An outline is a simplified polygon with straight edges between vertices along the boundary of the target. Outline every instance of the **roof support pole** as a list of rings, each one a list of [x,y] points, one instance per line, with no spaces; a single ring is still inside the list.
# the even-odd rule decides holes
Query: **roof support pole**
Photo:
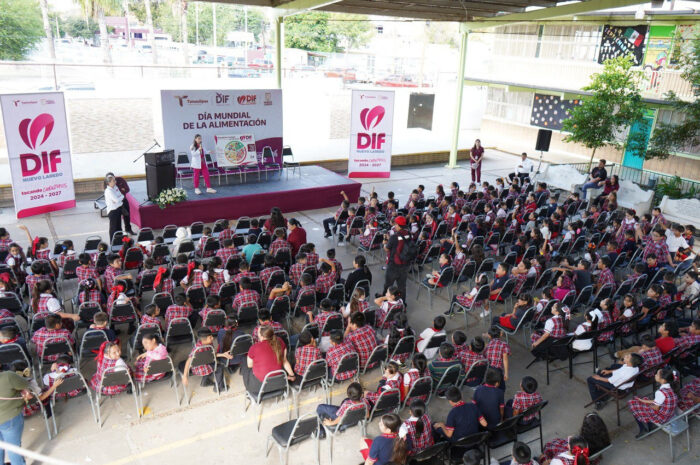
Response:
[[[463,94],[466,59],[467,54],[468,36],[469,32],[464,29],[461,33],[460,52],[459,67],[457,71],[456,90],[456,95],[452,144],[449,157],[448,168],[457,168],[457,157],[461,120]]]
[[[276,82],[277,88],[282,89],[282,78],[283,74],[282,63],[283,63],[282,56],[284,44],[284,39],[283,35],[284,31],[284,17],[280,15],[275,17],[275,60],[276,60],[275,64]]]

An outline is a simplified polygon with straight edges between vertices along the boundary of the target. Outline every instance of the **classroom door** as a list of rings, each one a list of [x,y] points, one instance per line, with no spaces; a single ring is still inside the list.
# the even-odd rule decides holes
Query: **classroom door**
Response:
[[[633,168],[638,170],[642,170],[646,149],[654,123],[656,114],[656,109],[647,109],[644,114],[643,121],[632,125],[628,138],[635,137],[641,137],[644,142],[642,150],[637,147],[628,147],[625,151],[622,163],[623,167]]]

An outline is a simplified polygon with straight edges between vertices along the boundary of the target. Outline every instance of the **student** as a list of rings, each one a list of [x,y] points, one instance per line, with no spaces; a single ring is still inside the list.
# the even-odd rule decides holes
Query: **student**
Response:
[[[238,312],[241,307],[254,305],[258,306],[260,302],[260,296],[256,290],[251,289],[252,285],[251,279],[247,277],[242,277],[239,283],[240,291],[234,298],[231,305],[231,310],[234,312]]]
[[[353,314],[357,312],[363,313],[369,309],[369,303],[365,300],[366,298],[365,290],[361,287],[359,287],[354,290],[352,295],[347,305],[342,309],[342,313],[343,317],[348,318]],[[375,318],[376,320],[376,313]]]
[[[77,376],[79,372],[77,368],[73,364],[71,357],[67,355],[62,355],[50,366],[50,372],[45,374],[42,379],[43,384],[50,389],[62,382],[64,378],[72,376]],[[83,387],[64,393],[58,393],[54,396],[58,399],[66,399],[78,396],[85,392]]]
[[[462,458],[462,465],[482,465],[484,459],[483,452],[479,449],[470,449],[465,452]]]
[[[596,330],[598,326],[598,316],[592,311],[588,311],[584,314],[585,321],[578,325],[574,333],[574,335],[578,336],[587,332]],[[592,339],[582,339],[576,338],[572,343],[572,349],[578,352],[591,350],[592,346]]]
[[[509,344],[501,339],[503,333],[501,329],[496,326],[491,326],[487,334],[482,335],[489,340],[484,351],[485,357],[488,361],[489,367],[494,369],[500,373],[501,378],[499,386],[505,392],[505,383],[508,379],[509,375],[509,357],[512,352]]]
[[[418,379],[430,376],[430,374],[427,368],[427,360],[425,356],[419,352],[413,355],[410,369],[403,375],[403,382],[401,387],[402,393],[402,400],[405,399],[413,386]],[[411,397],[411,399],[419,399],[423,401],[427,400],[428,395],[422,395],[420,396]]]
[[[104,297],[98,288],[98,280],[92,278],[88,278],[81,281],[79,285],[79,292],[77,298],[78,306],[87,302],[92,302],[98,304],[104,309],[105,303]]]
[[[331,299],[323,298],[320,303],[320,310],[314,317],[312,309],[306,312],[309,324],[316,324],[320,332],[321,339],[319,347],[322,352],[326,352],[330,345],[330,331],[323,331],[327,321],[332,317],[336,316],[342,319],[342,315],[338,312],[334,311],[333,305]]]
[[[54,294],[52,283],[48,280],[42,280],[36,284],[32,293],[32,309],[34,313],[34,317],[45,316],[50,314],[58,316],[64,320],[68,329],[72,329],[71,323],[79,320],[78,314],[67,313],[63,311],[61,304]]]
[[[579,434],[587,442],[589,449],[589,454],[592,455],[597,453],[611,444],[610,437],[605,423],[595,411],[586,415],[583,419]],[[544,447],[542,456],[538,459],[540,463],[547,463],[558,455],[569,450],[568,438],[557,438],[546,443]]]
[[[372,352],[377,345],[376,334],[373,328],[366,324],[365,315],[359,312],[352,315],[345,332],[345,341],[352,346],[354,351],[358,353],[361,368],[364,368]]]
[[[347,388],[346,393],[347,397],[343,400],[339,406],[328,404],[319,404],[316,409],[316,413],[324,426],[336,426],[341,420],[346,411],[350,411],[362,408],[366,409],[366,414],[369,415],[370,409],[369,405],[364,397],[362,385],[358,382],[353,382]],[[320,428],[320,439],[325,438],[325,432],[324,428]]]
[[[532,458],[530,447],[525,443],[519,441],[515,441],[513,445],[512,452],[512,459],[500,462],[500,465],[539,465]]]
[[[510,330],[515,330],[527,310],[533,306],[533,297],[528,293],[522,293],[518,295],[516,303],[513,308],[513,311],[509,314],[504,314],[501,316],[493,316],[492,325],[497,325]]]
[[[241,252],[241,256],[246,260],[249,265],[252,262],[253,256],[263,250],[262,246],[257,243],[257,235],[250,234],[248,235],[247,244],[243,248]]]
[[[428,363],[428,367],[433,384],[435,388],[449,368],[453,366],[459,366],[461,372],[463,368],[461,363],[455,354],[455,350],[453,345],[447,342],[443,342],[439,348],[439,355]],[[443,391],[437,393],[439,397],[444,394],[444,390],[448,386],[443,385],[441,388]]]
[[[399,296],[399,291],[397,286],[393,285],[388,287],[384,296],[381,296],[375,299],[374,303],[379,307],[376,312],[375,317],[378,329],[388,329],[391,324],[392,319],[387,319],[386,316],[396,309],[403,310],[404,306],[403,300]]]
[[[316,345],[316,342],[309,331],[305,330],[299,335],[298,342],[295,352],[295,359],[294,372],[301,377],[303,377],[307,369],[314,361],[322,359],[321,352]]]
[[[252,338],[254,343],[258,342],[262,340],[262,331],[266,328],[270,328],[276,333],[285,329],[279,322],[272,320],[270,311],[265,308],[258,310],[258,324],[253,330],[252,334]]]
[[[126,363],[121,357],[121,349],[118,343],[111,342],[104,342],[101,347],[96,358],[97,369],[91,379],[90,384],[91,389],[97,392],[100,388],[104,374],[108,371],[126,371],[130,372],[130,369]],[[106,386],[102,387],[101,394],[109,396],[116,395],[126,391],[129,385],[125,384],[124,385]]]
[[[25,339],[21,335],[18,330],[17,326],[8,325],[1,328],[0,331],[0,347],[6,344],[15,344],[19,345],[22,350],[27,357],[27,359],[31,360],[31,356],[27,348]],[[4,369],[8,369],[9,365],[3,363],[2,368]]]
[[[534,331],[531,337],[531,353],[537,358],[541,359],[546,356],[548,348],[557,340],[566,336],[566,331],[563,312],[558,301],[551,308],[552,316],[546,320],[543,331]]]
[[[223,370],[225,363],[216,363],[216,372],[213,364],[203,365],[192,367],[192,361],[196,351],[201,347],[208,346],[213,347],[214,338],[212,332],[207,328],[200,328],[197,332],[197,341],[186,360],[181,362],[178,367],[180,372],[183,385],[187,387],[190,373],[194,375],[202,377],[200,385],[204,387],[216,384],[215,388],[215,392],[224,392],[228,390],[225,383]],[[216,357],[223,358],[229,360],[233,358],[229,352],[216,353]],[[216,383],[213,382],[211,378],[213,372],[216,378]]]
[[[234,316],[227,316],[225,324],[217,333],[217,353],[230,352],[234,341],[240,336],[244,335],[245,333],[239,329],[239,324],[237,318]],[[240,367],[246,360],[246,354],[234,356],[232,359],[228,359],[224,362],[223,360],[219,363],[225,363],[228,367],[229,373],[234,373],[236,369]]]
[[[450,308],[443,314],[448,315],[452,314],[455,303],[460,303],[458,304],[465,308],[470,308],[478,293],[479,289],[488,284],[488,278],[485,273],[481,273],[475,282],[474,286],[470,292],[465,292],[461,295],[457,295],[453,296]],[[487,314],[486,310],[482,310],[480,317],[484,318]],[[479,263],[475,266],[479,266],[480,262]],[[472,259],[474,256],[472,253]]]
[[[299,287],[301,277],[307,267],[307,258],[306,253],[300,251],[296,258],[296,262],[290,267],[289,274],[289,278],[292,283],[295,287]]]
[[[344,284],[345,288],[346,297],[350,297],[352,293],[355,289],[357,284],[361,281],[368,280],[371,286],[372,280],[372,274],[366,261],[366,257],[363,255],[357,255],[353,261],[353,269],[347,277]]]
[[[212,295],[217,295],[221,287],[227,282],[231,280],[229,272],[223,266],[222,258],[217,257],[212,257],[208,263],[207,270],[202,273],[203,286],[207,288],[207,294]]]
[[[247,233],[248,233],[249,237],[251,235],[255,236],[256,240],[258,236],[262,233],[263,229],[260,224],[258,218],[253,218],[250,222],[250,227]]]
[[[678,402],[678,397],[676,394],[674,385],[678,376],[671,367],[665,367],[658,370],[655,375],[655,382],[659,384],[659,388],[655,393],[653,400],[636,396],[628,401],[629,408],[639,427],[639,432],[636,436],[637,440],[658,426],[659,425],[666,423],[674,416]]]
[[[445,422],[434,422],[433,427],[436,440],[446,440],[452,443],[456,442],[462,438],[479,432],[479,425],[485,427],[487,423],[484,418],[480,416],[479,409],[475,403],[464,403],[461,392],[456,386],[451,386],[446,393],[446,398],[451,408],[448,414]]]
[[[408,449],[406,441],[398,437],[398,432],[402,423],[400,417],[395,414],[386,414],[381,417],[379,424],[380,435],[371,440],[367,438],[362,438],[367,447],[360,451],[365,461],[365,465],[376,465],[403,464],[407,463]]]
[[[403,439],[407,438],[407,442],[410,446],[409,455],[416,455],[434,444],[431,419],[426,412],[427,408],[423,400],[417,399],[410,403],[410,411],[411,415],[408,419],[404,421],[399,430],[399,437]]]
[[[504,389],[500,388],[501,378],[501,373],[497,370],[490,367],[485,374],[484,384],[477,386],[474,392],[472,399],[473,403],[477,406],[480,416],[480,421],[485,420],[487,429],[491,429],[498,425],[504,418],[505,401],[504,400]]]
[[[215,295],[209,295],[206,299],[206,304],[203,309],[198,312],[200,318],[203,326],[207,320],[207,316],[212,313],[222,312],[219,296]],[[222,326],[218,325],[208,325],[207,327],[212,333],[216,333],[220,330]]]
[[[62,325],[61,318],[57,315],[47,315],[44,320],[44,326],[36,331],[31,338],[32,343],[35,345],[37,355],[44,361],[52,362],[58,359],[60,354],[47,355],[42,357],[42,354],[45,346],[50,340],[61,339],[66,340],[73,348],[75,345],[75,341],[71,332],[63,328]]]
[[[395,390],[400,392],[401,380],[402,380],[399,368],[398,363],[392,360],[388,362],[385,369],[382,377],[379,382],[378,387],[376,391],[370,391],[366,392],[365,397],[370,404],[371,405],[375,405],[382,393],[388,390]]]
[[[183,294],[177,294],[174,298],[174,303],[167,308],[164,315],[166,332],[172,321],[178,318],[188,318],[193,329],[197,321],[198,315],[194,312],[185,295]]]
[[[286,234],[285,230],[281,228],[277,228],[274,232],[275,240],[270,244],[269,251],[269,255],[275,256],[279,250],[286,249],[290,252],[291,257],[291,246],[285,238]]]
[[[141,317],[140,325],[151,326],[155,326],[159,328],[162,334],[164,331],[164,329],[162,321],[159,317],[161,313],[161,309],[155,304],[151,304],[146,306]]]
[[[345,198],[341,203],[340,207],[336,211],[333,217],[330,217],[323,220],[324,233],[324,238],[330,237],[336,232],[339,225],[339,221],[342,219],[341,216],[344,212],[347,216],[347,211],[350,205],[349,201],[345,193],[341,191],[341,195]]]
[[[588,444],[584,438],[580,436],[571,436],[568,440],[567,451],[561,453],[552,459],[549,463],[549,465],[588,465],[589,461],[588,458],[590,454]]]
[[[146,367],[152,361],[163,360],[168,357],[168,353],[167,349],[162,343],[157,335],[153,333],[147,333],[142,338],[142,344],[145,351],[136,357],[134,367],[134,381],[138,383],[145,383],[155,381],[166,377],[166,373],[148,374]],[[171,373],[167,373],[168,377],[173,375]]]
[[[321,260],[321,264],[319,268],[320,273],[316,280],[315,285],[316,293],[318,301],[326,297],[331,288],[336,284],[337,279],[335,263],[325,258]]]
[[[607,401],[607,395],[600,388],[625,390],[630,388],[634,383],[633,377],[639,372],[639,367],[643,361],[640,355],[635,353],[624,356],[624,365],[614,365],[607,369],[601,370],[596,374],[587,378],[588,389],[592,400],[595,401],[595,406],[597,410],[602,409]]]
[[[107,313],[99,311],[95,314],[93,318],[93,322],[86,333],[90,331],[102,331],[110,342],[113,342],[117,340],[117,336],[116,332],[112,329],[108,327],[108,317]]]
[[[230,258],[235,257],[241,257],[234,245],[234,242],[232,238],[223,239],[220,234],[219,238],[222,246],[218,251],[217,249],[215,256],[219,258],[223,264],[226,264]],[[227,229],[227,230],[222,231],[221,235],[222,234],[227,231],[231,231]]]
[[[343,372],[339,372],[337,371],[341,361],[346,355],[351,353],[354,351],[352,347],[348,342],[344,341],[343,333],[339,330],[332,330],[330,336],[331,345],[326,355],[326,359],[328,367],[328,374],[331,379],[334,375],[336,380],[343,381],[351,378],[355,375],[357,370],[351,370]]]
[[[427,328],[420,333],[416,346],[416,350],[425,355],[427,359],[431,359],[435,357],[438,352],[439,348],[432,348],[428,349],[426,348],[433,337],[445,335],[446,333],[444,329],[446,325],[446,320],[444,316],[441,315],[434,318],[432,327]]]
[[[521,381],[520,386],[520,391],[516,392],[514,398],[507,401],[505,407],[505,418],[508,418],[519,415],[529,408],[539,404],[543,402],[543,398],[537,391],[538,384],[535,378],[526,375]],[[527,424],[533,421],[536,417],[536,414],[521,418],[521,424]]]

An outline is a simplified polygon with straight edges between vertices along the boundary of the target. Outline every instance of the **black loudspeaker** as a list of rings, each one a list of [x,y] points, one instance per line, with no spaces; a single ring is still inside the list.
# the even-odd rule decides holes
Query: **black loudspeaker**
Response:
[[[552,130],[544,129],[539,129],[537,137],[536,146],[535,150],[540,151],[546,152],[549,150],[551,139],[552,134]]]
[[[156,166],[148,164],[146,166],[147,194],[149,199],[153,199],[157,197],[160,192],[166,189],[173,188],[175,187],[175,166],[172,164]]]
[[[175,156],[173,149],[160,152],[148,152],[144,154],[146,164],[149,165],[158,166],[170,164],[174,164]]]

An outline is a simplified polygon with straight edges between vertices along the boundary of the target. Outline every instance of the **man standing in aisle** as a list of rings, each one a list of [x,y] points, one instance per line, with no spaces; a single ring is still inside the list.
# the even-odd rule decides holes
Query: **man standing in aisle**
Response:
[[[534,168],[533,164],[528,158],[527,153],[523,152],[521,155],[521,160],[517,166],[515,172],[509,174],[508,176],[511,182],[515,176],[519,176],[522,185],[524,179],[530,176]]]
[[[410,257],[411,253],[402,252],[407,246],[411,250],[415,250],[415,246],[412,241],[409,231],[406,228],[406,218],[402,216],[397,216],[394,220],[394,232],[385,243],[384,247],[388,255],[384,287],[382,294],[385,295],[387,289],[396,283],[401,297],[406,302],[406,284],[411,260],[416,257]]]

